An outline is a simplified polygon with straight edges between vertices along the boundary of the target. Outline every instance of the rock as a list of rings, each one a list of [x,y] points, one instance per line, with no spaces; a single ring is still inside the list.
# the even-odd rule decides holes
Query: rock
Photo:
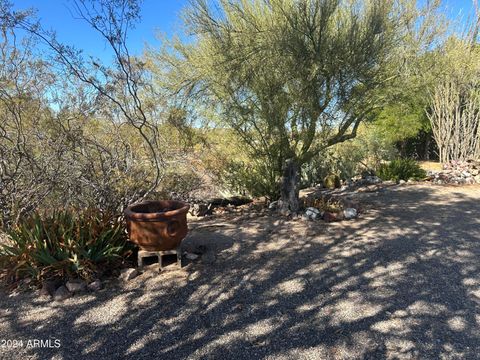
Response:
[[[268,207],[270,211],[271,210],[276,210],[281,207],[281,200],[276,200],[278,201],[274,201],[270,203]]]
[[[216,258],[215,253],[214,255],[213,251],[207,251],[202,257],[202,261],[207,264],[211,264],[215,262]]]
[[[400,180],[398,183],[401,185],[405,184],[407,182],[404,180]]]
[[[344,217],[347,220],[349,220],[357,217],[357,210],[354,208],[347,208],[343,211]]]
[[[46,296],[51,297],[52,295],[52,291],[49,290],[45,285],[45,283],[40,290],[39,293],[40,296]],[[53,290],[53,294],[54,292],[56,290]]]
[[[475,184],[475,182],[474,178],[470,177],[466,179],[465,180],[466,184],[473,185],[471,184]]]
[[[195,260],[200,256],[194,253],[189,253],[187,252],[185,256],[188,260]]]
[[[306,210],[304,215],[309,219],[311,220],[315,220],[319,218],[321,213],[319,209],[312,207],[308,207]]]
[[[252,201],[254,200],[244,197],[234,196],[227,199],[229,203],[229,205],[231,205],[235,207],[240,206],[254,202]]]
[[[207,204],[200,203],[199,204],[195,204],[192,206],[191,215],[199,217],[207,215],[210,210],[209,206],[205,205]]]
[[[131,280],[139,275],[137,269],[133,268],[129,268],[127,269],[123,269],[119,277],[120,280],[127,281]]]
[[[85,291],[86,287],[86,283],[84,281],[80,280],[69,280],[65,285],[69,292],[70,291],[72,293],[79,293]]]
[[[56,289],[62,284],[61,280],[57,279],[55,280],[45,280],[42,285],[42,287],[40,291],[40,295],[43,296],[54,296]]]
[[[475,182],[480,184],[480,175],[478,175],[474,177]]]
[[[339,221],[343,220],[344,216],[343,217],[343,212],[337,213],[329,212],[325,212],[323,216],[324,221],[328,222],[332,222]]]
[[[365,179],[367,183],[373,185],[382,183],[382,181],[379,177],[375,176],[366,176]]]
[[[71,294],[66,287],[62,285],[55,291],[54,296],[54,300],[58,301],[62,301],[70,297],[71,295]]]
[[[91,291],[98,291],[102,289],[103,287],[103,285],[100,279],[96,279],[96,280],[92,282],[88,285],[88,289]]]

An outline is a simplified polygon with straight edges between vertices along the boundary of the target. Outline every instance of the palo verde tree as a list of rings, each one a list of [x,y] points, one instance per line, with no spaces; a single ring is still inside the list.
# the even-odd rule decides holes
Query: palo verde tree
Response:
[[[263,193],[272,197],[281,195],[284,211],[298,211],[298,171],[301,166],[320,154],[328,147],[355,137],[358,127],[381,102],[380,89],[399,74],[398,58],[406,45],[406,38],[419,27],[419,13],[414,1],[402,0],[240,0],[236,1],[220,0],[213,2],[194,0],[186,12],[186,27],[194,39],[184,43],[177,41],[173,43],[173,48],[156,55],[163,67],[162,79],[170,80],[163,83],[183,100],[192,100],[197,109],[209,109],[219,120],[219,125],[233,129],[241,140],[255,165],[250,174],[256,177]],[[279,182],[283,171],[284,180]]]

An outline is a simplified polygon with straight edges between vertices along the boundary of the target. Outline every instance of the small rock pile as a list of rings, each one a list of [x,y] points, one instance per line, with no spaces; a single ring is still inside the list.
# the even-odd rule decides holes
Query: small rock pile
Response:
[[[308,207],[302,217],[306,220],[317,220],[321,219],[327,222],[332,222],[346,220],[350,220],[356,218],[358,213],[356,208],[346,208],[338,212],[324,211],[318,209],[313,207]]]
[[[206,200],[190,200],[190,214],[197,217],[201,217],[218,213],[231,212],[238,208],[248,204],[253,203],[251,199],[243,197],[238,197],[234,196],[229,198],[214,198]]]
[[[480,183],[480,161],[469,160],[465,161],[451,161],[443,165],[443,171],[429,171],[428,173],[429,179],[435,184],[471,184]]]
[[[62,301],[70,297],[75,294],[80,294],[88,292],[86,291],[95,292],[100,290],[103,288],[103,284],[101,280],[97,279],[92,282],[88,284],[85,281],[78,279],[69,280],[64,284],[62,280],[58,279],[49,279],[44,281],[42,287],[39,292],[39,295],[42,296],[48,297],[56,301]]]
[[[374,175],[367,175],[363,176],[357,176],[344,182],[349,187],[358,186],[375,185],[380,184],[382,183],[382,179]]]

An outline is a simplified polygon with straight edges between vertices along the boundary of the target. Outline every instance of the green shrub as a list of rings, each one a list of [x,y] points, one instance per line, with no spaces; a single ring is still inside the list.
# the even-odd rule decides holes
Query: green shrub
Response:
[[[121,263],[129,251],[123,223],[113,216],[103,214],[96,210],[89,210],[75,211],[69,210],[42,215],[38,213],[20,223],[7,232],[10,240],[5,244],[0,244],[0,266],[7,271],[7,281],[14,281],[28,276],[35,280],[40,280],[53,277],[74,277],[89,280],[103,271]]]
[[[394,160],[387,164],[381,164],[378,168],[376,172],[378,177],[379,177],[383,180],[392,180],[396,181],[413,179],[415,180],[419,180],[426,177],[426,173],[418,164],[415,160],[411,159],[398,159]]]
[[[339,176],[335,174],[330,174],[325,177],[323,183],[326,188],[331,189],[339,188],[341,185],[341,181]]]
[[[192,171],[177,168],[177,171],[170,171],[165,174],[164,178],[159,187],[158,195],[164,198],[170,199],[171,198],[182,199],[184,200],[189,198],[191,193],[196,190],[202,187],[202,180],[199,175]]]

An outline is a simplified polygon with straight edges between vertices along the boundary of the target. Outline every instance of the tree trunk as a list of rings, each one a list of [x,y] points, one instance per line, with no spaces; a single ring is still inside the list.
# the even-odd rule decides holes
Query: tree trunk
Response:
[[[293,159],[287,159],[284,166],[282,179],[281,186],[281,201],[280,212],[285,215],[292,213],[297,213],[300,207],[299,200],[299,168],[297,162]]]
[[[425,142],[425,146],[424,159],[427,161],[431,160],[430,159],[430,150],[431,138],[430,134],[427,133],[426,135]]]

